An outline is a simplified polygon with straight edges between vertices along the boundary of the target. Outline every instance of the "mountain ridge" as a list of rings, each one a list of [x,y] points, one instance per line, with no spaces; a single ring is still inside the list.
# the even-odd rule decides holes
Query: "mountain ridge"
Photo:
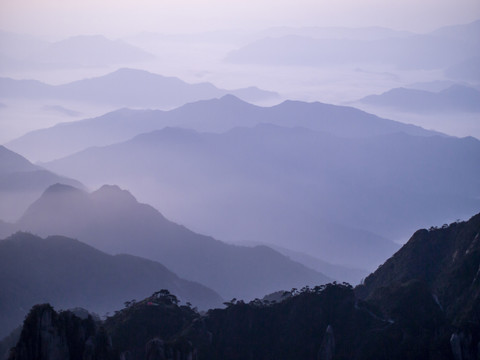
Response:
[[[57,99],[126,107],[161,108],[170,108],[180,106],[188,102],[219,97],[230,93],[235,94],[249,101],[261,101],[271,98],[278,98],[278,93],[262,90],[255,87],[229,90],[219,88],[208,82],[190,84],[176,77],[163,76],[143,70],[128,68],[121,68],[104,75],[75,81],[60,85],[50,85],[34,80],[16,80],[8,78],[0,78],[0,95],[5,98],[14,97],[37,99]]]
[[[392,89],[379,95],[370,95],[359,100],[359,102],[377,106],[388,107],[409,112],[432,112],[441,113],[446,111],[453,112],[457,111],[464,112],[480,112],[480,91],[473,88],[461,85],[453,85],[438,92],[434,92],[422,90],[402,88],[398,88]]]
[[[168,220],[154,208],[148,205],[139,203],[130,193],[115,186],[106,185],[91,193],[68,186],[55,185],[45,191],[41,197],[31,205],[19,221],[12,225],[18,230],[29,231],[45,236],[52,234],[60,234],[78,239],[91,246],[111,254],[126,253],[160,262],[183,278],[199,282],[213,288],[226,298],[242,296],[246,298],[259,296],[263,293],[275,291],[282,287],[297,286],[301,283],[325,282],[331,280],[322,274],[293,261],[273,250],[265,247],[247,248],[227,244],[208,236],[197,234],[182,226]]]
[[[164,288],[168,288],[185,302],[189,301],[203,309],[221,305],[222,299],[217,293],[203,285],[182,279],[158,262],[130,255],[109,255],[77,240],[61,236],[51,236],[43,238],[27,233],[20,232],[0,241],[0,251],[2,274],[0,281],[3,289],[0,299],[1,337],[20,323],[26,313],[26,309],[37,303],[49,302],[58,307],[83,307],[102,314],[120,308],[124,302],[140,296],[146,296],[152,292]]]
[[[230,242],[252,241],[273,243],[291,248],[289,238],[298,238],[295,250],[311,253],[312,249],[307,244],[315,246],[318,258],[331,257],[330,261],[362,268],[358,256],[352,260],[336,259],[333,253],[326,254],[319,244],[328,241],[329,237],[340,239],[330,232],[331,224],[367,231],[348,234],[342,230],[347,250],[351,251],[354,238],[366,240],[399,239],[424,224],[449,221],[473,212],[478,206],[477,162],[480,151],[480,142],[472,138],[459,138],[436,136],[414,136],[403,133],[396,133],[362,138],[347,138],[302,128],[286,128],[276,125],[261,125],[253,128],[239,128],[223,133],[201,133],[178,129],[159,130],[142,135],[128,141],[101,148],[89,149],[46,165],[50,169],[70,175],[94,186],[104,183],[116,183],[131,190],[141,199],[195,229]],[[151,194],[156,194],[163,200],[159,203]],[[394,252],[390,253],[375,263],[379,264]],[[148,185],[148,189],[138,186],[139,182]],[[109,173],[102,170],[107,163],[109,167]],[[141,161],[153,157],[156,161]],[[225,194],[229,196],[229,202],[225,202]],[[226,219],[227,225],[217,220]],[[332,240],[331,249],[336,247]]]
[[[212,309],[202,316],[189,308],[176,305],[176,299],[167,292],[157,292],[141,301],[131,304],[97,325],[97,330],[103,326],[104,332],[96,331],[108,340],[99,343],[95,353],[110,354],[114,360],[129,356],[134,360],[150,357],[165,358],[196,358],[200,360],[231,360],[250,357],[257,359],[306,359],[411,360],[415,359],[464,360],[476,359],[480,354],[480,279],[478,272],[480,261],[480,213],[466,221],[416,231],[405,245],[379,269],[368,277],[364,285],[353,288],[347,284],[333,284],[289,290],[268,297],[247,302],[235,299],[225,303],[225,309]],[[33,307],[24,325],[22,334],[9,360],[30,360],[21,354],[38,348],[41,343],[45,348],[57,340],[51,336],[40,337],[44,329],[38,325],[47,312],[51,317],[60,316],[47,305]],[[65,334],[63,343],[75,343],[83,351],[88,348],[84,338]],[[439,279],[449,296],[444,298],[431,287]],[[401,266],[400,259],[408,260],[415,267]],[[51,326],[53,335],[61,326]],[[439,246],[447,251],[437,251]],[[432,279],[423,274],[432,274]],[[70,321],[71,326],[75,326],[75,321]]]
[[[226,95],[219,99],[197,101],[169,111],[155,110],[135,110],[127,109],[117,110],[95,118],[60,124],[50,128],[33,131],[7,144],[12,149],[32,159],[44,161],[65,156],[92,146],[101,146],[127,140],[137,135],[170,126],[188,128],[199,131],[224,132],[238,126],[252,126],[262,123],[271,123],[289,127],[302,126],[314,130],[331,132],[339,136],[354,137],[369,136],[401,131],[420,136],[428,136],[440,133],[423,129],[419,127],[381,118],[354,108],[320,103],[309,103],[297,101],[286,101],[273,107],[262,107],[245,102],[231,95]]]
[[[58,182],[69,184],[81,188],[85,187],[79,181],[58,175],[42,167],[32,164],[29,160],[1,145],[0,146],[0,193],[2,200],[0,203],[0,218],[4,220],[11,221],[16,220],[21,214],[43,191],[47,187]]]

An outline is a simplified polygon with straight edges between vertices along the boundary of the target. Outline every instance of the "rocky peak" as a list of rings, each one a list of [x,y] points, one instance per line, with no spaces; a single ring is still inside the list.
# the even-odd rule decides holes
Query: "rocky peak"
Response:
[[[103,329],[98,329],[95,323],[91,317],[82,320],[69,311],[57,313],[50,304],[35,305],[25,320],[20,339],[17,344],[10,352],[9,360],[74,360],[113,359],[113,353],[111,342]]]

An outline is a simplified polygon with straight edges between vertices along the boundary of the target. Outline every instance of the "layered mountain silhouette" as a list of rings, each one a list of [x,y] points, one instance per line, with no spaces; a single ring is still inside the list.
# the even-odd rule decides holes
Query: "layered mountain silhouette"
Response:
[[[158,261],[182,277],[190,280],[197,281],[214,289],[227,299],[235,297],[252,298],[280,289],[295,287],[303,284],[326,283],[329,278],[298,263],[265,246],[258,246],[253,248],[229,245],[209,237],[195,233],[166,219],[156,210],[148,205],[138,203],[130,193],[115,186],[104,186],[91,194],[69,186],[57,184],[48,188],[38,200],[34,202],[18,222],[13,225],[19,230],[28,231],[44,236],[58,234],[75,238],[102,251],[112,254],[126,253]]]
[[[339,39],[360,40],[369,41],[390,38],[405,38],[413,35],[413,33],[402,31],[393,30],[388,28],[372,26],[372,27],[353,28],[345,27],[291,27],[281,26],[267,29],[254,34],[257,39],[261,39],[266,37],[279,38],[279,37],[293,35],[307,37],[318,39]]]
[[[459,83],[452,80],[432,80],[434,81],[417,82],[410,84],[406,86],[405,87],[409,89],[424,90],[423,91],[433,92],[437,93],[450,87],[456,85],[462,85],[467,86],[466,83]]]
[[[454,112],[480,112],[480,91],[473,88],[460,85],[454,85],[438,92],[433,92],[421,90],[401,88],[392,89],[380,95],[370,95],[359,100],[360,102],[371,105],[393,108],[400,111],[420,113],[425,112],[435,113]]]
[[[43,192],[45,188],[53,184],[60,182],[82,188],[83,186],[78,181],[57,175],[39,166],[34,165],[25,158],[1,145],[0,147],[0,217],[4,220],[16,220],[34,200],[36,200]]]
[[[393,254],[395,247],[389,239],[401,238],[422,225],[450,221],[473,212],[479,207],[479,182],[480,142],[472,137],[462,139],[439,136],[413,136],[401,133],[359,138],[345,138],[301,128],[287,128],[271,125],[261,125],[251,128],[237,128],[222,134],[205,133],[171,128],[140,135],[128,141],[105,147],[93,148],[45,165],[50,169],[79,179],[92,187],[105,183],[115,183],[132,190],[143,202],[147,201],[170,217],[204,233],[232,242],[252,241],[271,243],[310,254],[333,263],[371,269]]]
[[[294,261],[301,263],[310,268],[325,274],[337,281],[346,282],[355,285],[359,284],[368,274],[367,270],[358,269],[346,266],[340,266],[332,264],[309,254],[291,250],[283,247],[267,244],[270,247],[293,260]]]
[[[43,348],[48,355],[60,350],[66,352],[75,348],[77,354],[101,354],[117,360],[127,356],[131,359],[158,358],[237,359],[242,358],[269,359],[373,359],[388,360],[413,359],[463,360],[479,358],[480,350],[480,279],[478,275],[480,260],[480,213],[467,221],[416,232],[400,250],[361,285],[354,289],[347,284],[330,284],[280,293],[277,301],[255,300],[248,302],[234,300],[227,302],[225,309],[212,309],[202,316],[186,306],[177,306],[175,297],[167,292],[157,292],[143,300],[129,305],[102,323],[82,322],[69,312],[57,313],[48,304],[33,307],[24,323],[21,335],[9,360],[28,360],[27,354],[38,354]],[[88,342],[84,331],[64,329],[86,329],[88,324],[92,339],[104,339]],[[65,344],[54,349],[53,344]]]
[[[419,35],[415,34],[405,37],[382,38],[377,40],[337,39],[316,38],[289,34],[281,37],[268,37],[251,43],[232,52],[226,57],[226,62],[275,65],[312,66],[367,63],[382,64],[392,64],[404,69],[429,69],[444,68],[478,55],[478,29],[480,21],[474,23],[439,29],[432,33]],[[460,32],[464,36],[459,36]]]
[[[0,240],[0,285],[2,289],[0,296],[0,337],[4,336],[23,320],[29,308],[35,304],[48,302],[59,308],[83,307],[103,315],[107,312],[112,312],[122,307],[124,302],[143,298],[155,291],[162,289],[168,289],[184,302],[190,302],[203,310],[222,305],[222,299],[216,292],[200,284],[182,279],[159,263],[130,255],[109,255],[76,240],[61,236],[50,236],[44,239],[27,233],[17,233],[4,240]]]
[[[227,95],[219,99],[207,100],[190,103],[170,111],[138,110],[121,109],[96,118],[60,124],[50,128],[33,131],[7,144],[12,149],[32,159],[46,161],[65,156],[92,146],[103,146],[127,140],[136,135],[169,126],[187,128],[200,131],[223,132],[239,126],[252,126],[262,123],[270,123],[288,127],[305,127],[313,130],[324,131],[343,137],[361,137],[403,132],[414,135],[429,136],[437,133],[419,127],[381,118],[351,107],[330,105],[317,102],[311,103],[296,101],[286,101],[273,107],[261,107],[247,103],[231,95]]]
[[[124,68],[118,70],[103,76],[80,80],[61,85],[50,85],[34,80],[18,80],[7,78],[0,78],[0,94],[1,98],[47,99],[56,99],[83,102],[84,103],[113,105],[119,107],[164,108],[170,108],[182,105],[188,102],[221,97],[227,94],[232,94],[248,101],[259,101],[278,97],[277,93],[266,91],[253,87],[230,90],[220,89],[210,83],[189,84],[175,77],[167,77],[140,70]]]
[[[40,69],[40,70],[108,66],[118,64],[126,64],[154,59],[153,55],[139,48],[120,40],[111,40],[101,35],[83,35],[70,37],[56,42],[48,42],[40,40],[34,37],[6,32],[2,32],[0,36],[6,46],[1,48],[5,53],[6,57],[0,64],[4,69],[9,70]]]
[[[47,47],[49,43],[36,37],[31,35],[21,34],[0,30],[0,41],[2,45],[1,54],[7,56],[7,54],[12,58],[19,60],[23,58],[26,58],[37,52],[41,51]],[[3,68],[3,62],[4,61],[0,62]]]

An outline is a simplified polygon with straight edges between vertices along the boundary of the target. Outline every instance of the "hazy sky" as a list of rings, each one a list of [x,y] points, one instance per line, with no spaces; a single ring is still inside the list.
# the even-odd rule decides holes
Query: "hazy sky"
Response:
[[[470,22],[480,18],[480,0],[474,0],[294,0],[243,0],[239,1],[215,0],[31,0],[0,0],[0,28],[4,30],[42,35],[55,36],[61,38],[68,35],[101,33],[112,37],[127,35],[141,31],[180,32],[206,31],[216,29],[239,28],[259,29],[272,26],[286,25],[291,26],[383,26],[401,30],[428,31],[444,25]]]

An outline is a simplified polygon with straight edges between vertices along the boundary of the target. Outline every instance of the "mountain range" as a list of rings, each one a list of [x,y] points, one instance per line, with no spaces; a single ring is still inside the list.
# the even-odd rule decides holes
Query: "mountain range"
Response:
[[[434,92],[422,90],[401,88],[396,88],[388,91],[380,95],[370,95],[359,100],[359,102],[376,106],[393,108],[400,111],[418,113],[428,112],[433,113],[456,112],[480,112],[480,91],[473,88],[460,85],[453,85],[438,92]]]
[[[403,69],[441,69],[479,55],[478,38],[480,20],[469,24],[443,28],[428,34],[414,34],[404,37],[381,38],[376,40],[361,40],[344,38],[340,39],[334,38],[329,39],[290,34],[280,37],[268,37],[251,43],[229,53],[225,59],[228,62],[244,64],[280,65],[295,66],[314,66],[367,63],[382,64],[391,64]]]
[[[324,283],[331,279],[326,276],[308,268],[265,246],[247,247],[226,244],[211,237],[198,234],[168,220],[154,208],[148,205],[138,203],[130,193],[115,186],[103,186],[98,190],[90,193],[65,185],[57,184],[48,188],[39,199],[32,204],[18,221],[10,226],[16,230],[27,231],[43,236],[58,234],[74,238],[109,254],[129,254],[143,257],[159,262],[175,273],[183,278],[201,283],[213,289],[226,299],[230,299],[234,297],[253,298],[281,289],[295,287],[303,284]]]
[[[50,42],[31,36],[1,31],[0,36],[2,43],[2,59],[0,65],[4,71],[15,71],[29,69],[44,70],[68,68],[99,67],[153,60],[153,55],[139,48],[120,40],[111,40],[101,35],[83,35],[70,37],[59,41]]]
[[[61,236],[50,236],[44,239],[27,233],[17,233],[0,242],[0,285],[2,289],[0,296],[0,337],[4,337],[15,327],[21,324],[29,308],[38,303],[49,302],[58,308],[84,307],[101,315],[123,307],[124,302],[143,298],[160,289],[168,289],[184,302],[190,302],[201,309],[207,309],[222,305],[222,298],[212,290],[200,284],[182,279],[159,263],[130,255],[108,255],[76,240]]]
[[[293,27],[282,26],[278,27],[273,27],[255,33],[256,40],[268,37],[275,38],[292,35],[307,37],[318,39],[343,39],[368,41],[377,40],[388,38],[405,38],[413,35],[413,33],[406,31],[400,31],[387,28],[374,26],[370,27],[351,28],[347,27]]]
[[[308,253],[335,263],[363,268],[378,265],[394,251],[388,239],[400,239],[425,224],[451,221],[478,209],[480,142],[473,138],[457,138],[441,136],[415,136],[399,133],[368,137],[348,138],[302,128],[287,128],[274,125],[263,124],[250,128],[237,128],[221,134],[195,132],[191,130],[168,128],[141,135],[127,141],[104,147],[91,148],[68,157],[44,164],[49,169],[75,178],[94,188],[104,183],[114,183],[130,190],[144,202],[148,202],[170,217],[204,233],[232,242],[252,241],[267,242]]]
[[[205,99],[217,98],[228,94],[232,94],[249,101],[260,101],[278,97],[277,93],[266,91],[253,87],[230,90],[220,89],[210,83],[189,84],[175,77],[167,77],[136,69],[123,68],[99,77],[80,80],[60,85],[50,85],[34,80],[17,80],[9,78],[0,78],[0,98],[20,98],[34,100],[52,99],[74,101],[93,104],[103,104],[121,107],[160,108],[170,108],[182,105],[189,102]]]
[[[127,140],[137,135],[166,127],[181,127],[199,131],[222,132],[241,126],[254,126],[261,123],[270,123],[287,127],[303,127],[314,130],[328,132],[341,137],[360,137],[381,135],[402,132],[413,135],[424,136],[439,134],[433,131],[428,131],[420,127],[380,118],[376,116],[351,107],[331,105],[317,102],[311,103],[296,101],[286,101],[273,107],[262,107],[250,104],[229,94],[219,99],[207,100],[190,103],[170,111],[121,109],[95,118],[60,124],[53,127],[34,131],[5,144],[11,149],[35,161],[47,161],[66,156],[93,146],[103,146]]]
[[[48,186],[60,182],[82,188],[84,187],[78,181],[57,175],[39,166],[33,164],[23,157],[16,153],[0,145],[0,218],[9,221],[16,220],[31,203],[38,198],[41,194]]]
[[[468,360],[480,356],[480,280],[478,273],[480,258],[480,213],[468,221],[453,223],[442,227],[418,230],[396,254],[366,279],[365,284],[354,289],[347,284],[330,284],[286,291],[278,295],[278,301],[254,300],[247,303],[241,300],[228,301],[225,309],[213,309],[202,315],[187,307],[178,305],[176,298],[167,292],[157,292],[143,300],[127,306],[102,322],[95,323],[91,317],[81,321],[70,312],[57,312],[48,304],[34,306],[25,321],[16,345],[10,354],[9,360],[27,360],[43,352],[47,355],[61,351],[67,354],[73,350],[80,356],[94,354],[113,359],[181,359],[196,358],[200,360],[253,358],[258,359],[359,359],[399,360],[407,359]]]
[[[445,75],[450,78],[465,81],[475,82],[478,84],[480,81],[480,56],[475,56],[477,57],[472,57],[461,62],[452,65],[448,67],[445,71]]]

